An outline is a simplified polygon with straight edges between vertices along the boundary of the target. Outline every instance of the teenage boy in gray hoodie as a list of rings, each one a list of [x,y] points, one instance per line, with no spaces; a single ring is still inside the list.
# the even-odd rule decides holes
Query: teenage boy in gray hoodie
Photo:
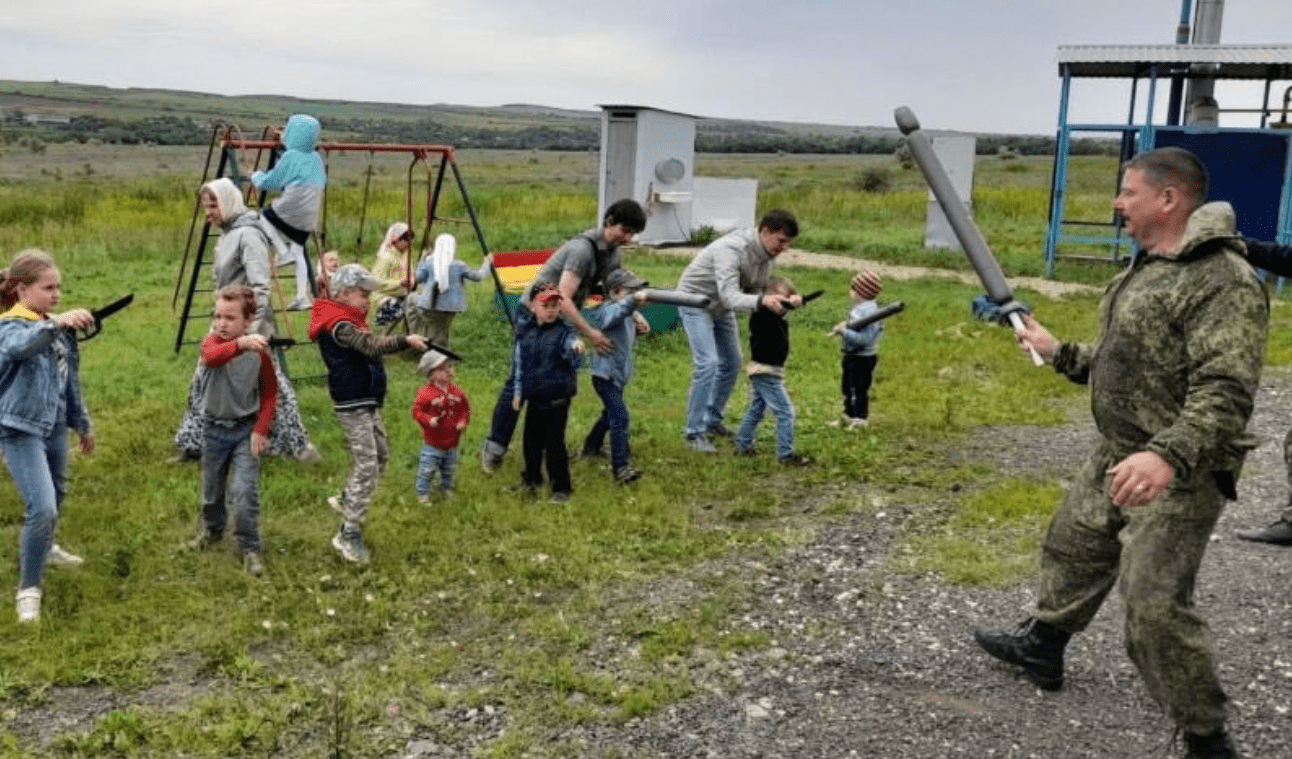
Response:
[[[700,452],[715,452],[712,436],[730,437],[732,433],[724,422],[726,406],[741,368],[742,358],[735,311],[751,313],[761,305],[776,314],[783,314],[786,308],[777,297],[763,292],[775,258],[785,251],[799,232],[798,222],[791,212],[774,208],[765,214],[756,229],[736,230],[711,243],[700,252],[685,269],[677,287],[678,291],[710,297],[710,306],[706,309],[679,307],[679,314],[691,348],[694,368],[688,396],[684,436],[689,447]],[[793,307],[801,306],[801,297],[796,295],[789,299]]]

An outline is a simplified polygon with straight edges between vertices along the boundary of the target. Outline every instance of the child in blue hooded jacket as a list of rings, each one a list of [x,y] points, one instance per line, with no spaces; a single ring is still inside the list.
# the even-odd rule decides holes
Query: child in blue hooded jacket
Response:
[[[280,139],[286,148],[270,171],[257,171],[250,177],[253,184],[259,191],[280,191],[279,196],[261,213],[261,225],[278,253],[280,265],[294,260],[295,266],[296,298],[286,307],[291,311],[311,308],[310,288],[312,279],[306,246],[318,220],[320,204],[326,183],[326,172],[323,161],[315,149],[321,134],[321,127],[317,119],[307,114],[295,114],[289,118]]]

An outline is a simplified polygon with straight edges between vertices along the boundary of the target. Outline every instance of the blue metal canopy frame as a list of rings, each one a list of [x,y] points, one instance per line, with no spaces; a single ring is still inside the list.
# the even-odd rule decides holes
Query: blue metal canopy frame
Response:
[[[1066,220],[1066,193],[1072,134],[1088,132],[1119,133],[1122,138],[1122,160],[1154,147],[1161,138],[1174,144],[1182,140],[1175,135],[1275,135],[1292,145],[1292,130],[1267,127],[1269,115],[1279,110],[1269,106],[1271,86],[1275,81],[1292,80],[1292,45],[1142,45],[1060,46],[1058,54],[1059,73],[1062,79],[1048,234],[1046,244],[1046,276],[1052,278],[1059,244],[1108,245],[1111,263],[1121,262],[1124,247],[1134,249],[1134,243],[1123,233],[1119,219],[1106,222],[1076,221]],[[1265,80],[1263,107],[1246,112],[1260,112],[1260,128],[1239,129],[1210,126],[1174,126],[1154,123],[1159,81],[1177,82],[1188,78]],[[1120,78],[1132,81],[1127,120],[1123,123],[1070,123],[1069,108],[1072,85],[1075,78]],[[1292,149],[1285,149],[1275,237],[1278,242],[1292,245]],[[1140,79],[1147,79],[1147,98],[1143,121],[1136,124],[1136,101]],[[1065,232],[1065,224],[1105,228],[1098,234]],[[1289,124],[1286,97],[1279,126]]]

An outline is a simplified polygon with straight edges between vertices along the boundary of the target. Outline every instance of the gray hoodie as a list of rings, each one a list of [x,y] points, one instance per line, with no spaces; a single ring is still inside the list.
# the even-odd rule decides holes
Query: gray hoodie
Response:
[[[757,228],[748,228],[734,231],[716,240],[701,250],[683,272],[677,288],[681,292],[708,296],[710,300],[709,310],[717,317],[730,311],[752,312],[757,308],[763,297],[763,291],[774,260],[761,243]]]

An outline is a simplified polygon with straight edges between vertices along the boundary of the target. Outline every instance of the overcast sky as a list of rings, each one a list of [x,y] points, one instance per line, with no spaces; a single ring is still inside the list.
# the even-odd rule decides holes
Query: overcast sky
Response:
[[[194,90],[225,94],[271,93],[310,98],[492,106],[517,102],[594,111],[598,104],[636,104],[708,117],[892,127],[895,106],[911,106],[927,128],[1049,134],[1057,123],[1059,82],[1055,57],[1058,44],[1173,44],[1181,0],[664,0],[614,3],[585,0],[232,0],[196,4],[179,0],[8,0],[0,21],[0,78]],[[1227,44],[1292,43],[1292,3],[1287,0],[1228,0],[1220,40]],[[1116,121],[1126,118],[1126,93],[1075,86],[1073,121]]]

